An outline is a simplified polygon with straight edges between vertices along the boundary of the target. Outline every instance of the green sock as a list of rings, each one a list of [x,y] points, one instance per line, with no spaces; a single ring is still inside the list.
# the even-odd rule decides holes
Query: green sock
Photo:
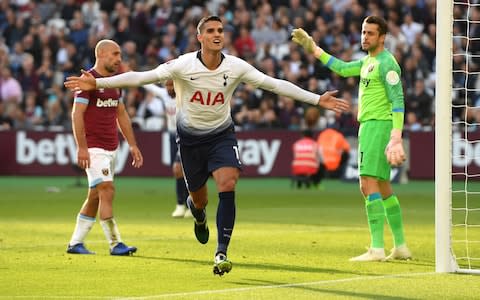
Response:
[[[368,222],[371,238],[371,248],[384,248],[384,220],[385,214],[384,209],[381,198],[380,199],[370,200],[366,200],[365,207],[366,205],[366,210]]]
[[[383,201],[383,205],[385,209],[385,214],[393,235],[395,248],[401,246],[405,244],[404,232],[402,218],[402,214],[400,206],[398,199],[395,195],[392,195]]]

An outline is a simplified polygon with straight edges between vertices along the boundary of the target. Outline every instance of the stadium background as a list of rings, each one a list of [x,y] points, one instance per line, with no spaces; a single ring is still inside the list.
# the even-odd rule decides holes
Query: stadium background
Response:
[[[334,55],[345,60],[355,59],[364,55],[359,46],[361,23],[365,15],[378,14],[387,18],[390,33],[385,44],[401,64],[406,103],[406,138],[412,132],[430,132],[434,126],[435,28],[435,1],[366,1],[362,0],[320,1],[281,0],[275,1],[26,1],[0,1],[0,66],[2,78],[0,88],[0,128],[7,132],[0,137],[9,145],[2,153],[15,167],[3,163],[0,174],[65,175],[71,174],[72,170],[60,173],[47,169],[32,172],[36,166],[17,160],[22,149],[16,131],[36,131],[26,134],[38,140],[45,134],[36,132],[71,132],[72,94],[62,86],[65,77],[91,67],[94,61],[93,50],[97,41],[106,38],[114,39],[121,45],[123,52],[123,70],[147,70],[186,52],[198,49],[195,25],[202,16],[217,13],[225,22],[225,53],[239,56],[269,75],[287,80],[316,93],[338,89],[340,96],[351,101],[351,111],[339,114],[318,109],[297,101],[242,85],[237,89],[232,102],[232,116],[239,132],[245,132],[249,139],[258,139],[287,130],[281,149],[283,164],[292,156],[288,145],[299,131],[308,127],[316,132],[333,125],[354,141],[359,126],[356,120],[358,80],[354,78],[341,78],[328,70],[290,41],[290,31],[296,27],[305,28],[321,46]],[[124,99],[135,127],[140,131],[157,132],[159,142],[165,127],[165,113],[159,101],[140,87],[124,90]],[[420,163],[432,161],[426,165],[433,166],[433,157],[420,150]],[[260,175],[287,176],[286,165],[280,165],[281,172],[251,174]],[[432,178],[433,174],[416,176],[415,169],[411,178]],[[453,117],[460,120],[464,114],[457,108]],[[463,86],[465,78],[457,77],[454,84]],[[147,172],[143,175],[169,175],[165,172]],[[140,134],[140,146],[149,142],[142,137],[151,135]],[[161,161],[165,153],[159,153],[155,161]],[[433,150],[433,144],[426,149]]]

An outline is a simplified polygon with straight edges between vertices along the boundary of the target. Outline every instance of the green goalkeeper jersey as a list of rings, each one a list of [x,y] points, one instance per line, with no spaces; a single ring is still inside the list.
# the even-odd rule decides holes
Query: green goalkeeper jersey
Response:
[[[357,118],[359,122],[364,122],[368,120],[392,120],[392,114],[401,116],[401,118],[393,117],[393,128],[403,129],[404,100],[402,84],[400,79],[401,69],[392,54],[388,50],[384,50],[374,57],[368,55],[359,60],[349,62],[345,62],[332,56],[324,51],[320,57],[321,62],[333,71],[343,77],[360,76],[359,89],[359,93],[358,114]]]

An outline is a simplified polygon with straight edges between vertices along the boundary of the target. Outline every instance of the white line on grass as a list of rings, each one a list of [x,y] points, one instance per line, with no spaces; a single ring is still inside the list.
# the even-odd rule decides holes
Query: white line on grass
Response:
[[[323,285],[348,282],[368,280],[373,280],[393,278],[404,277],[414,277],[441,274],[434,272],[426,272],[422,273],[406,273],[377,276],[362,276],[332,280],[316,281],[312,282],[292,283],[273,285],[268,285],[251,287],[214,290],[203,290],[199,291],[175,293],[155,295],[134,297],[103,296],[82,296],[82,299],[104,299],[127,300],[139,300],[182,297],[189,296],[202,295],[217,294],[237,292],[247,292],[264,289],[271,289],[295,287],[308,286]],[[0,299],[6,298],[13,299],[11,298],[20,299],[33,299],[37,298],[52,299],[77,299],[79,296],[1,296]]]
[[[356,281],[369,280],[374,280],[390,278],[405,277],[412,277],[430,275],[438,274],[434,272],[426,272],[424,273],[412,273],[394,274],[378,276],[363,276],[339,279],[331,280],[297,283],[293,283],[273,285],[258,286],[254,287],[237,288],[217,290],[208,290],[191,292],[177,293],[165,294],[148,296],[138,297],[131,297],[117,298],[117,300],[135,300],[154,299],[172,297],[181,297],[199,295],[220,294],[224,293],[241,292],[248,292],[256,290],[265,289],[270,289],[283,288],[304,286],[323,285],[334,283],[339,283]]]

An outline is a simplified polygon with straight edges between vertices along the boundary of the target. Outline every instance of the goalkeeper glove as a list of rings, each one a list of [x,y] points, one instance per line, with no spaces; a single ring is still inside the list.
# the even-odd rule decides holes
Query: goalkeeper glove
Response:
[[[298,28],[293,30],[291,35],[292,37],[292,41],[300,45],[309,53],[313,53],[316,47],[316,45],[311,36],[301,28]]]
[[[397,129],[392,129],[390,140],[385,150],[385,152],[387,159],[390,165],[395,166],[399,166],[406,160],[405,153],[403,146],[403,141],[401,135],[401,130]]]

